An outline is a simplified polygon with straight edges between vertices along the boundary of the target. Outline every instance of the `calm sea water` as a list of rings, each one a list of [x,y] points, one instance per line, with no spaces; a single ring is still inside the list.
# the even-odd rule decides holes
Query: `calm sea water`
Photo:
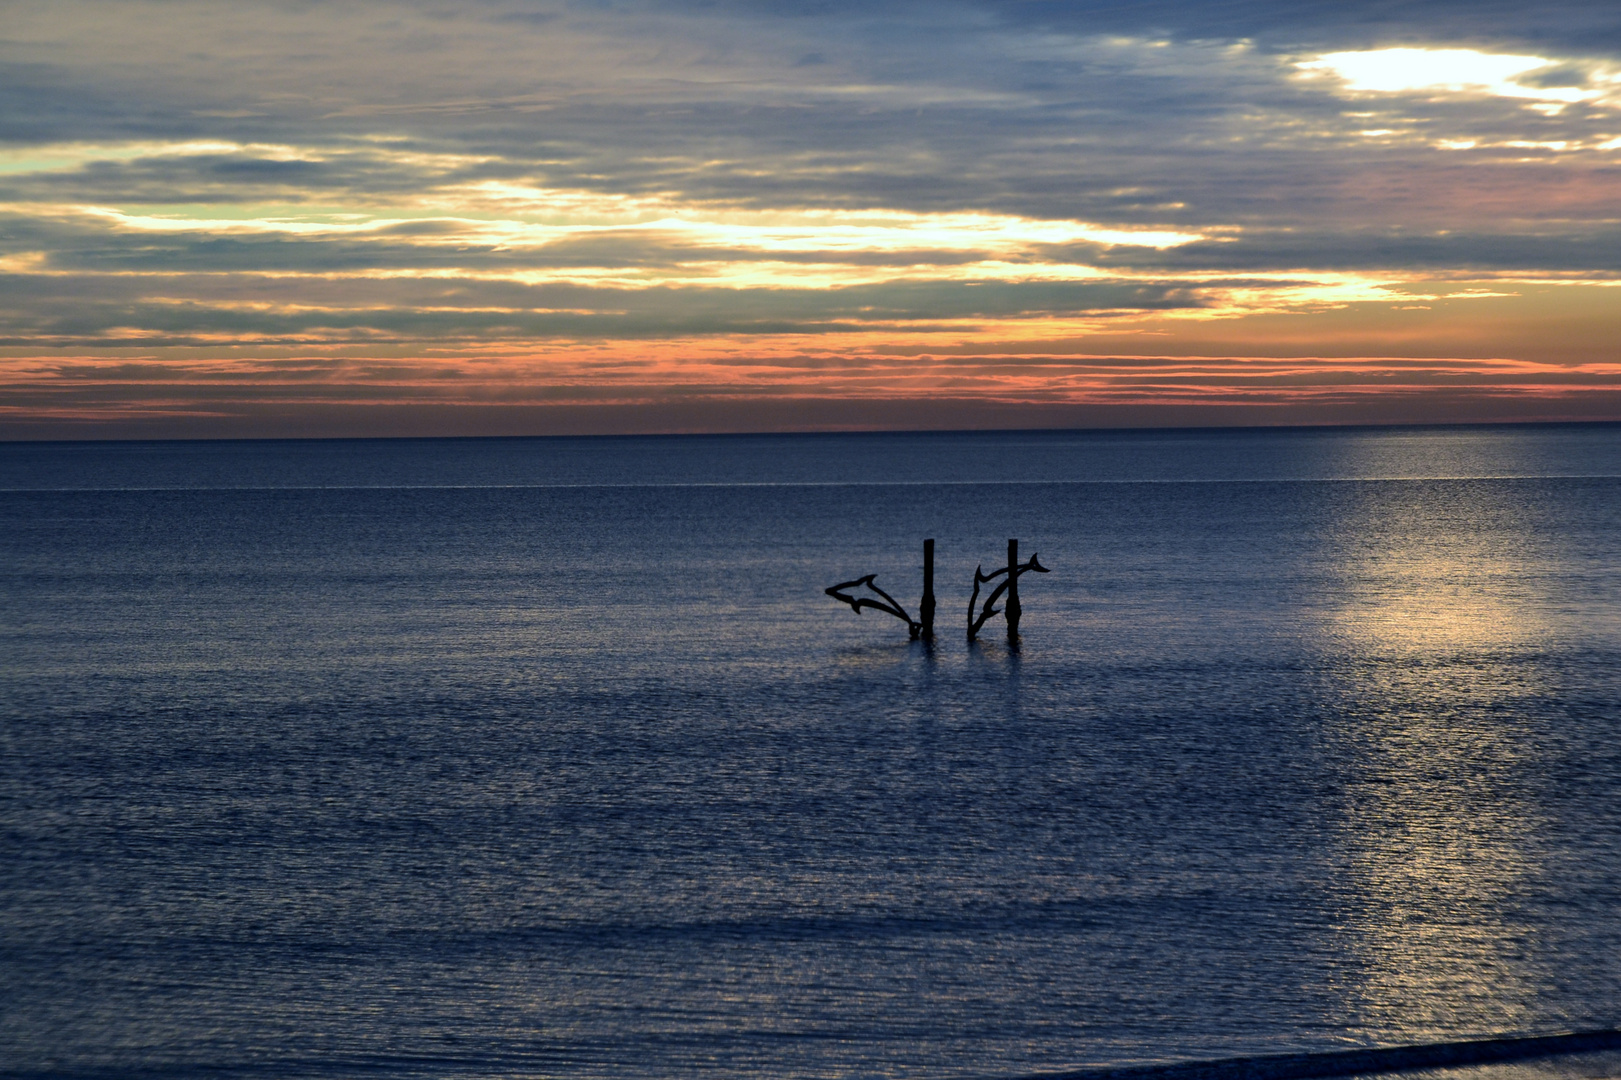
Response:
[[[1621,1020],[1621,426],[1524,428],[0,446],[0,1068],[18,1076],[997,1077],[1070,1067],[1612,1026]],[[1021,648],[994,621],[971,649],[961,628],[974,567],[1001,565],[1009,536],[1053,571],[1024,578]],[[899,621],[838,606],[821,589],[865,573],[915,608],[922,539],[937,539],[938,642],[910,643]]]

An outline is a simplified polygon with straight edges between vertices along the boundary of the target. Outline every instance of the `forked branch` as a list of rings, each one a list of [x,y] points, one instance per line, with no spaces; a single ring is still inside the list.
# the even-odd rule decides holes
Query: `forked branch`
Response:
[[[968,607],[968,641],[974,641],[979,631],[990,618],[1002,611],[993,605],[1007,590],[1011,579],[1008,566],[985,574],[980,565],[976,567],[973,590]],[[1014,567],[1017,576],[1029,572],[1049,573],[1049,569],[1039,564],[1037,553],[1032,553],[1030,560]],[[982,609],[976,618],[975,607],[978,602],[981,585],[992,581],[999,577],[1005,577],[986,598]]]
[[[907,623],[910,637],[915,640],[920,636],[922,624],[911,617],[894,598],[874,583],[876,574],[871,574],[824,589],[825,594],[850,606],[858,615],[865,607],[891,614]],[[868,597],[859,597],[847,594],[844,590],[861,587],[869,589],[883,599],[877,600]]]

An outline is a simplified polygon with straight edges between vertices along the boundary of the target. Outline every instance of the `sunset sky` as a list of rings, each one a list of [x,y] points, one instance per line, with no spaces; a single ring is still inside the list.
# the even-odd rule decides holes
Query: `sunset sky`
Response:
[[[1621,419],[1621,8],[1588,3],[1052,2],[833,2],[425,0],[294,2],[0,0],[0,437],[527,434],[664,431]]]

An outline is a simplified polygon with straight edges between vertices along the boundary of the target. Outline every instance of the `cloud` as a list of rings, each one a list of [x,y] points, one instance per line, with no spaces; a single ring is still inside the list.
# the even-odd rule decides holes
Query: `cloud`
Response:
[[[118,364],[204,364],[250,372],[293,351],[345,363],[351,401],[397,397],[420,370],[487,393],[624,397],[609,370],[650,370],[711,395],[920,394],[929,386],[830,361],[824,350],[963,349],[979,359],[951,366],[951,391],[1044,401],[1070,391],[1005,377],[1006,368],[1056,347],[1144,356],[1200,339],[1237,359],[1271,352],[1284,319],[1308,373],[1356,311],[1358,334],[1415,350],[1405,309],[1445,295],[1567,288],[1599,319],[1617,270],[1621,119],[1613,29],[1587,6],[1429,3],[1402,5],[999,3],[773,5],[652,0],[609,4],[339,0],[315,5],[157,0],[29,0],[9,5],[0,53],[0,358],[27,366],[30,409],[80,378],[43,360],[64,350]],[[1134,388],[1185,404],[1259,390],[1234,358],[1233,374]],[[1503,340],[1536,347],[1534,310],[1500,305]],[[1471,344],[1474,300],[1440,303],[1456,341]],[[1453,351],[1482,387],[1501,385],[1472,344]],[[1608,357],[1583,330],[1559,362],[1604,363]],[[713,350],[766,360],[779,381],[753,379]],[[106,384],[135,404],[139,386],[191,381],[131,378]],[[1307,394],[1307,374],[1266,392]],[[592,349],[605,368],[558,359]]]
[[[1351,94],[1445,93],[1454,95],[1495,97],[1523,101],[1543,115],[1556,116],[1572,103],[1605,102],[1621,85],[1621,77],[1604,68],[1583,69],[1583,65],[1531,55],[1489,53],[1474,49],[1393,47],[1383,49],[1329,53],[1296,65],[1306,76],[1333,76]]]

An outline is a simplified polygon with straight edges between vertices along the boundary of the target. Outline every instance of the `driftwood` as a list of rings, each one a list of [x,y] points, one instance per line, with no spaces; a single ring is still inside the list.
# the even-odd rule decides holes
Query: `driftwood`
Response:
[[[862,577],[824,589],[825,594],[849,605],[858,615],[865,608],[870,608],[890,614],[906,622],[912,639],[918,639],[923,627],[922,623],[911,618],[895,599],[873,582],[877,574],[869,574]],[[846,594],[843,590],[865,586],[883,599],[875,600],[869,597],[858,597]]]
[[[1037,553],[1032,553],[1030,561],[1020,564],[1017,559],[1017,541],[1009,539],[1009,565],[985,575],[981,566],[976,567],[973,591],[969,602],[967,636],[969,642],[973,642],[986,621],[1003,610],[994,607],[995,602],[1006,593],[1008,598],[1005,605],[1010,639],[1016,635],[1020,613],[1017,589],[1017,577],[1028,572],[1048,573],[1050,569],[1040,565]],[[980,592],[980,586],[1006,576],[986,598],[982,609],[976,618],[975,608]]]
[[[923,593],[920,603],[920,619],[914,620],[894,598],[874,583],[875,573],[827,588],[825,594],[849,605],[858,614],[865,608],[871,608],[894,616],[906,622],[911,640],[922,638],[932,642],[935,601],[933,589],[934,541],[931,537],[923,542]],[[851,595],[844,591],[864,587],[880,596],[881,600]]]

